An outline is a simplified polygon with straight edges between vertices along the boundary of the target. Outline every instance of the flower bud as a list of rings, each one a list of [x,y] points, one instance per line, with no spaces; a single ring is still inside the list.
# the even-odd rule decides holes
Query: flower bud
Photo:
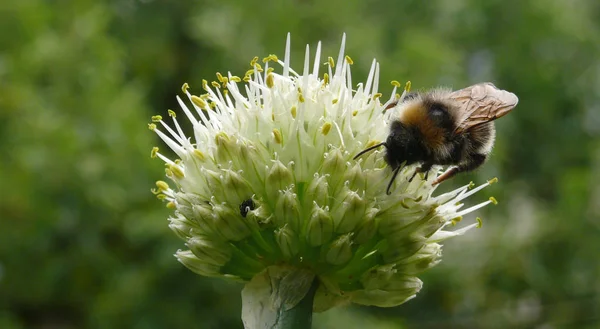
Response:
[[[292,173],[283,163],[278,160],[274,160],[272,166],[268,170],[265,183],[267,187],[268,186],[267,190],[270,199],[275,200],[278,196],[280,190],[285,190],[293,181],[293,177]]]
[[[402,261],[404,259],[412,256],[425,246],[426,243],[424,239],[422,238],[411,236],[396,236],[388,238],[388,248],[383,254],[384,261],[387,263],[394,263]]]
[[[277,201],[274,214],[275,216],[274,221],[278,226],[282,227],[287,224],[291,230],[298,232],[300,229],[300,225],[299,221],[300,219],[298,206],[299,208],[297,197],[295,193],[292,193],[290,190],[280,191],[280,195]]]
[[[192,211],[193,205],[201,203],[203,200],[197,195],[191,193],[175,192],[175,197],[177,201],[177,210],[184,216],[189,219],[194,217],[193,210]]]
[[[216,216],[211,207],[209,203],[203,202],[199,204],[197,204],[192,207],[193,219],[197,224],[199,232],[205,234],[210,235],[214,235],[216,232],[214,225],[216,221]]]
[[[239,147],[237,144],[237,139],[233,136],[227,135],[224,131],[219,131],[214,138],[216,146],[216,153],[215,157],[218,162],[223,163],[237,159],[240,153],[239,151]]]
[[[351,238],[354,233],[348,233],[341,236],[330,244],[329,249],[326,254],[326,261],[333,265],[340,265],[344,264],[350,260],[353,257],[352,246],[353,243]]]
[[[230,202],[236,204],[240,203],[244,200],[248,199],[253,193],[248,183],[240,174],[235,172],[231,170],[225,170],[224,177],[222,184],[225,189],[234,193],[238,198],[231,198]]]
[[[395,264],[401,269],[402,273],[409,275],[416,275],[436,265],[440,262],[442,255],[441,245],[434,243],[430,243],[424,247],[416,254],[410,257],[404,259]]]
[[[379,233],[385,237],[398,234],[398,232],[403,232],[410,225],[418,221],[428,214],[419,207],[416,209],[406,209],[398,205],[390,209],[386,209],[380,217],[379,228]],[[428,211],[434,211],[433,209]]]
[[[375,208],[371,208],[366,211],[363,219],[359,226],[356,230],[356,234],[355,241],[359,244],[363,244],[370,240],[374,237],[377,232],[377,222],[375,219],[376,214],[378,213],[379,209]]]
[[[175,255],[178,261],[192,271],[200,275],[207,276],[219,276],[219,266],[207,263],[200,260],[189,250],[184,251],[178,250]]]
[[[343,174],[346,169],[346,165],[341,150],[334,148],[325,154],[325,158],[322,167],[324,173],[328,173],[329,175],[328,179],[329,185],[333,190],[337,190],[343,179]]]
[[[223,177],[221,173],[211,170],[207,169],[204,167],[200,170],[206,182],[206,186],[210,191],[212,195],[217,200],[222,201],[227,200],[227,196],[226,191],[222,183]]]
[[[177,216],[175,217],[171,217],[167,220],[169,220],[169,227],[179,238],[183,240],[187,240],[190,236],[190,232],[193,227],[190,224],[188,220],[187,220],[182,216]]]
[[[364,290],[360,290],[352,293],[352,301],[358,303],[365,305],[372,305],[382,307],[389,307],[401,304],[414,297],[419,292],[422,287],[422,282],[418,278],[397,273],[386,273],[382,276],[380,272],[376,270],[370,272],[363,280]]]
[[[345,195],[341,202],[337,205],[336,205],[332,211],[335,225],[335,231],[338,233],[346,233],[354,230],[358,224],[364,218],[367,205],[365,200],[362,198],[354,191],[346,190]]]
[[[298,253],[299,247],[298,238],[295,232],[286,225],[283,227],[275,231],[275,238],[277,243],[284,258],[289,260]]]
[[[216,215],[215,225],[216,230],[226,239],[232,241],[239,241],[251,234],[249,227],[244,222],[241,218],[241,215],[229,207],[224,205],[214,205],[213,210]]]
[[[355,190],[361,191],[366,189],[366,176],[363,172],[359,163],[357,163],[345,172],[344,181],[348,183],[348,188],[351,190],[357,191]]]
[[[315,174],[314,179],[310,183],[307,189],[306,196],[308,197],[305,199],[312,201],[316,201],[322,204],[326,204],[329,202],[328,185],[327,178],[325,175],[321,175]],[[310,206],[310,202],[308,205]]]
[[[310,219],[308,225],[306,235],[307,242],[313,247],[321,245],[331,240],[333,233],[333,220],[329,212],[327,207],[324,209],[318,206],[315,201],[312,211]]]
[[[232,249],[228,244],[212,240],[205,236],[195,236],[188,239],[186,245],[199,260],[212,265],[223,266],[231,259]]]

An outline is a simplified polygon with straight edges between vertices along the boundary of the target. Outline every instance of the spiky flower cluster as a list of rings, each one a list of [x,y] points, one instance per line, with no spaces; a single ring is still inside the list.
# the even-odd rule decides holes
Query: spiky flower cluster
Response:
[[[330,57],[325,64],[326,72],[321,76],[320,42],[311,67],[307,45],[303,71],[300,75],[290,67],[290,44],[288,39],[283,62],[273,55],[265,57],[263,69],[256,58],[251,63],[252,68],[243,79],[217,74],[219,82],[203,83],[204,95],[192,95],[186,83],[182,89],[193,108],[177,97],[185,116],[193,125],[193,137],[186,136],[171,110],[172,126],[167,125],[160,116],[155,116],[150,127],[174,152],[179,159],[172,161],[154,148],[152,154],[166,162],[166,174],[175,185],[172,189],[166,182],[158,181],[155,193],[174,210],[169,226],[185,243],[188,249],[176,253],[177,260],[199,275],[224,277],[246,281],[270,266],[283,265],[312,271],[322,283],[315,299],[329,301],[318,306],[322,311],[342,300],[368,305],[396,306],[415,296],[423,284],[415,275],[439,263],[441,256],[440,241],[463,233],[479,223],[452,231],[445,229],[461,219],[463,215],[488,204],[494,199],[461,211],[462,201],[491,182],[474,189],[470,185],[438,196],[431,195],[435,189],[431,185],[440,168],[425,181],[422,176],[409,183],[414,168],[408,167],[400,172],[390,195],[385,194],[391,174],[381,152],[375,151],[356,161],[352,157],[365,148],[385,139],[394,110],[384,111],[386,105],[402,96],[395,93],[399,84],[393,81],[392,99],[382,104],[378,90],[379,64],[374,60],[366,82],[354,85],[351,74],[352,59],[344,55],[344,39],[336,62]],[[281,65],[281,73],[275,73],[270,64]]]

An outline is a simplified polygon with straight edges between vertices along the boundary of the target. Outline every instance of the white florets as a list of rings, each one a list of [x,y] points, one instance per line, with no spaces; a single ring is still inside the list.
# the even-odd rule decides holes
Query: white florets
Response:
[[[353,84],[350,69],[353,60],[344,55],[344,40],[336,63],[330,57],[321,76],[320,42],[311,68],[308,45],[303,72],[299,74],[289,67],[290,48],[288,39],[284,61],[272,55],[264,59],[264,69],[254,58],[251,69],[242,80],[230,74],[212,83],[203,82],[204,95],[193,96],[185,84],[183,90],[192,106],[177,98],[185,116],[193,125],[193,136],[186,135],[171,112],[173,129],[157,115],[150,126],[180,159],[172,161],[154,149],[152,154],[165,161],[167,176],[175,183],[175,189],[159,180],[156,192],[175,212],[170,221],[170,227],[186,244],[189,250],[176,253],[179,261],[198,274],[248,280],[268,266],[284,264],[313,271],[323,283],[316,297],[325,300],[318,307],[323,310],[334,305],[333,299],[349,300],[357,303],[382,306],[397,305],[413,297],[423,285],[416,275],[439,262],[441,255],[440,241],[463,233],[478,223],[454,231],[444,230],[466,214],[494,200],[461,211],[462,200],[490,183],[471,190],[469,185],[434,198],[431,184],[437,175],[437,169],[426,181],[420,178],[407,182],[415,168],[405,168],[399,174],[391,195],[385,195],[391,172],[382,157],[384,150],[372,152],[355,161],[352,157],[366,147],[386,139],[391,111],[384,111],[387,104],[398,99],[396,82],[389,101],[382,104],[378,90],[379,64],[374,60],[366,83]],[[283,68],[277,74],[271,67],[273,63]]]

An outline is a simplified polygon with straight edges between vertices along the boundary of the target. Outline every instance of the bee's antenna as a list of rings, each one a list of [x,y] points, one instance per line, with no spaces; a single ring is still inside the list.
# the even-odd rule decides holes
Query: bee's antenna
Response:
[[[391,190],[392,185],[396,178],[398,173],[403,166],[398,166],[398,167],[394,169],[392,177],[387,187],[386,192],[387,195],[390,195],[391,193],[390,188]]]
[[[387,147],[385,142],[384,142],[377,144],[366,149],[358,153],[353,159],[354,160],[355,160],[362,155],[370,151],[380,147],[382,146],[386,146]]]

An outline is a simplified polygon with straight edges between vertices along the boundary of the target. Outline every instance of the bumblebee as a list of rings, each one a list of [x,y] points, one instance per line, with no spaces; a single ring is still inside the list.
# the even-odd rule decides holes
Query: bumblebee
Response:
[[[385,162],[394,170],[386,191],[389,196],[391,187],[399,171],[405,166],[420,163],[409,180],[411,182],[417,173],[425,173],[425,180],[433,165],[446,165],[451,167],[434,181],[434,186],[462,172],[471,171],[479,167],[487,160],[494,144],[495,136],[494,120],[508,114],[519,102],[515,94],[497,88],[491,83],[481,83],[456,91],[440,88],[422,93],[410,93],[401,100],[390,104],[385,109],[393,109],[397,111],[392,116],[389,132],[386,141],[363,150],[353,158],[356,159],[367,152],[383,146],[386,148]]]

